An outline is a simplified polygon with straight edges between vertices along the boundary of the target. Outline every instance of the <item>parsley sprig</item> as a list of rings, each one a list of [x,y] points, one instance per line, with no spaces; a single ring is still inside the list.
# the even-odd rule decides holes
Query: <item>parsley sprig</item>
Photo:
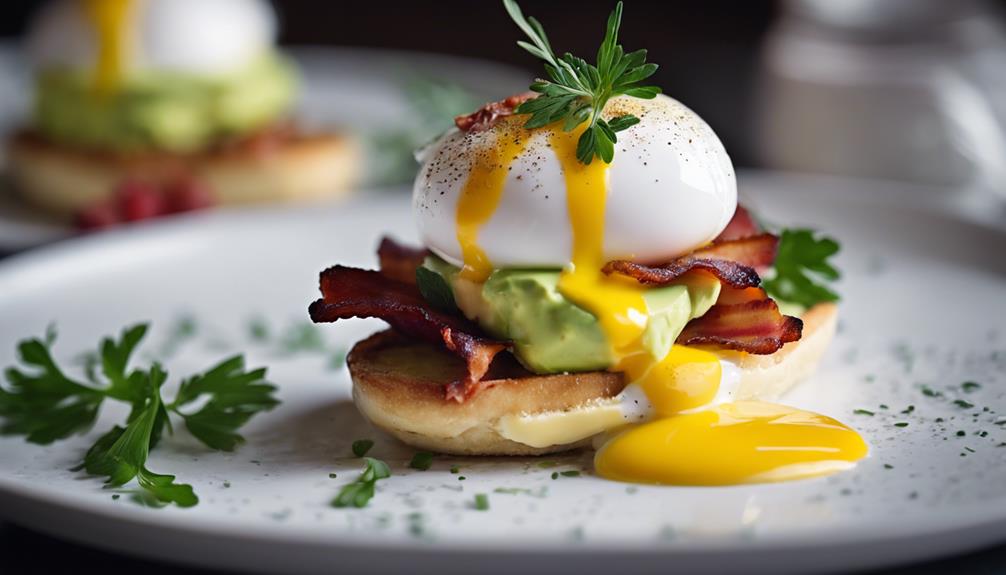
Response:
[[[808,308],[818,303],[837,301],[840,296],[824,283],[836,280],[841,276],[839,272],[828,260],[840,250],[839,243],[830,237],[816,237],[814,230],[799,228],[797,229],[784,229],[781,233],[771,278],[765,280],[762,285],[770,295],[781,300],[801,305]]]
[[[130,368],[130,358],[148,331],[147,323],[124,329],[118,340],[107,336],[100,342],[96,365],[86,369],[85,382],[68,377],[54,359],[51,351],[56,338],[55,330],[50,327],[44,338],[31,338],[18,343],[19,365],[6,369],[7,387],[0,386],[0,434],[23,435],[29,442],[45,445],[89,430],[95,423],[100,407],[107,398],[130,404],[131,410],[124,426],[117,425],[99,437],[86,453],[79,468],[91,475],[106,477],[106,487],[119,488],[135,480],[141,489],[140,500],[162,504],[174,503],[181,507],[193,506],[199,501],[191,486],[175,482],[175,476],[156,473],[145,467],[150,451],[157,445],[165,430],[173,432],[169,413],[181,417],[191,434],[212,449],[230,451],[244,440],[236,431],[254,415],[279,403],[272,395],[276,388],[264,380],[266,369],[246,371],[242,355],[229,358],[205,372],[184,380],[172,402],[166,404],[160,392],[169,375],[156,361],[146,369]]]
[[[555,55],[541,24],[532,17],[525,17],[515,0],[504,0],[504,5],[511,18],[531,41],[518,41],[519,46],[544,61],[548,79],[537,79],[529,88],[540,95],[520,105],[515,112],[532,115],[525,124],[525,128],[532,129],[563,121],[563,131],[570,131],[588,121],[588,126],[579,137],[576,154],[581,163],[590,164],[595,156],[607,163],[613,161],[616,133],[639,123],[639,118],[629,113],[606,120],[602,117],[603,109],[610,98],[621,94],[650,100],[662,91],[658,87],[637,85],[657,71],[657,64],[646,63],[647,50],[643,49],[626,54],[617,39],[622,13],[622,1],[618,3],[609,17],[604,38],[598,50],[595,66],[567,52],[560,57]]]
[[[380,460],[369,457],[364,457],[365,465],[364,470],[356,480],[342,487],[335,499],[331,503],[332,507],[341,508],[350,507],[361,508],[365,507],[373,497],[375,493],[375,486],[377,481],[391,476],[390,470],[387,464]]]

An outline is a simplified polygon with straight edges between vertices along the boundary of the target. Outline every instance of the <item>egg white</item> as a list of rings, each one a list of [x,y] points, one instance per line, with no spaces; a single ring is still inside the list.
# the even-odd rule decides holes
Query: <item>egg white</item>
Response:
[[[736,206],[736,182],[731,160],[713,130],[695,113],[671,97],[661,95],[651,101],[618,96],[605,109],[606,116],[634,113],[642,122],[618,134],[615,157],[609,171],[604,246],[605,258],[655,262],[681,255],[715,238],[731,219]],[[488,223],[480,230],[478,243],[495,267],[563,267],[570,261],[572,236],[567,210],[565,184],[560,163],[548,141],[549,129],[531,132],[527,146],[510,166],[500,202]],[[421,153],[422,168],[415,182],[413,200],[420,235],[427,246],[450,263],[461,266],[462,256],[457,237],[456,213],[458,200],[476,156],[509,134],[497,128],[468,134],[453,129]]]
[[[130,36],[128,66],[129,73],[153,70],[208,75],[222,74],[239,69],[272,47],[275,41],[277,26],[275,14],[266,0],[136,0],[127,27]],[[28,46],[35,66],[41,69],[91,70],[95,64],[98,52],[98,37],[79,0],[54,0],[45,6],[36,17],[28,33]]]

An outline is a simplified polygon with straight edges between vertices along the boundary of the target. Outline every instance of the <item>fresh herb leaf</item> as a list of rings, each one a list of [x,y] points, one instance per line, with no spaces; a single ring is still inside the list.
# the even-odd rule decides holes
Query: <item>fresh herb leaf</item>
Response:
[[[278,342],[280,352],[287,355],[291,355],[302,352],[314,352],[325,351],[325,342],[318,327],[314,324],[309,322],[298,322],[290,327],[283,333]]]
[[[107,487],[120,487],[135,478],[142,489],[161,503],[175,503],[181,507],[191,507],[199,502],[190,485],[174,483],[174,476],[154,473],[145,467],[155,423],[161,410],[160,389],[168,375],[155,363],[146,375],[146,388],[152,392],[138,413],[131,414],[129,423],[124,429],[117,426],[100,438],[85,455],[84,468],[91,475],[105,476]]]
[[[778,299],[808,307],[823,302],[838,301],[839,295],[823,283],[837,280],[841,275],[827,260],[839,251],[839,245],[834,239],[827,237],[815,237],[815,232],[808,229],[784,229],[781,234],[778,246],[776,260],[773,268],[774,274],[762,284],[769,294]]]
[[[431,468],[434,458],[434,454],[429,452],[417,452],[412,458],[409,464],[410,468],[424,471]]]
[[[954,405],[961,408],[966,409],[973,408],[975,404],[962,399],[958,399],[953,401]]]
[[[270,330],[267,321],[262,316],[257,316],[250,319],[248,323],[248,334],[251,340],[257,342],[265,342],[269,340],[270,336]]]
[[[976,391],[981,388],[981,384],[973,381],[966,381],[961,384],[962,391],[969,393]]]
[[[161,502],[168,503],[174,503],[182,508],[195,506],[199,501],[191,486],[187,484],[174,483],[175,476],[150,472],[145,466],[141,467],[137,478],[139,485]]]
[[[354,441],[351,447],[353,452],[356,457],[364,457],[370,450],[374,446],[374,441],[367,439],[362,439]]]
[[[279,401],[273,397],[276,387],[265,380],[266,368],[246,370],[243,356],[235,356],[225,360],[204,373],[183,381],[176,397],[168,409],[182,417],[189,432],[206,445],[214,449],[231,452],[245,439],[236,431],[258,413],[269,410],[278,405]],[[181,409],[202,399],[207,399],[200,409],[190,414]]]
[[[484,493],[480,493],[475,495],[474,506],[476,510],[483,511],[489,510],[490,507],[489,502],[488,495]]]
[[[852,414],[860,415],[871,416],[875,415],[875,413],[871,411],[864,409],[855,409]]]
[[[132,408],[124,426],[117,425],[100,436],[85,454],[83,462],[76,469],[105,478],[107,487],[120,487],[134,480],[141,488],[132,499],[157,508],[170,503],[183,507],[195,505],[198,499],[189,485],[175,483],[175,476],[156,473],[145,467],[150,450],[156,446],[164,431],[173,432],[168,410],[182,416],[192,434],[212,448],[230,450],[243,439],[236,432],[252,415],[279,403],[272,396],[275,387],[262,381],[266,370],[245,371],[243,358],[239,356],[225,361],[207,372],[184,381],[174,402],[166,406],[160,391],[168,375],[157,362],[146,369],[130,368],[130,359],[148,331],[146,323],[124,329],[118,339],[107,337],[100,342],[99,351],[86,369],[89,386],[66,377],[53,359],[50,351],[56,337],[54,329],[48,330],[45,338],[23,340],[18,347],[21,366],[6,369],[7,388],[0,386],[0,433],[24,435],[28,441],[46,444],[86,430],[93,425],[102,402],[108,398],[129,403]],[[193,413],[183,413],[179,408],[204,399],[201,409]],[[103,382],[95,369],[99,363]]]
[[[524,126],[529,130],[560,122],[563,130],[568,132],[587,122],[578,140],[577,157],[582,164],[590,164],[596,156],[608,164],[613,160],[616,133],[639,123],[639,118],[629,114],[607,119],[602,117],[605,105],[613,96],[624,95],[650,100],[662,91],[657,86],[638,86],[639,83],[653,75],[657,69],[657,64],[646,63],[646,50],[639,50],[626,54],[617,41],[623,7],[620,0],[608,19],[604,38],[599,48],[594,66],[568,52],[557,58],[541,24],[532,17],[525,17],[515,0],[504,0],[504,6],[509,15],[531,42],[517,41],[518,45],[534,56],[544,61],[548,79],[537,79],[529,88],[540,95],[523,103],[516,109],[516,113],[530,115]]]
[[[353,482],[344,486],[336,497],[331,503],[332,507],[340,508],[351,507],[364,508],[374,496],[376,482],[381,479],[389,478],[391,474],[387,464],[374,458],[364,457],[365,465],[364,470],[358,478]]]
[[[52,358],[50,349],[55,337],[54,332],[50,332],[45,339],[34,338],[22,341],[18,346],[18,357],[24,368],[10,367],[4,372],[10,388],[0,387],[0,416],[3,420],[0,432],[5,435],[24,435],[29,442],[46,445],[74,434],[86,432],[93,424],[106,394],[104,390],[85,385],[69,378],[63,373]]]
[[[421,265],[416,270],[417,287],[424,298],[434,307],[442,311],[450,313],[457,313],[458,309],[451,289],[444,278],[436,272]]]

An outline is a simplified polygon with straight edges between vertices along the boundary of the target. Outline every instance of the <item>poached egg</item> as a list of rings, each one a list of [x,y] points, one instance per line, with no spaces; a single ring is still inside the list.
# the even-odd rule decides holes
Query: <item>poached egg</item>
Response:
[[[126,77],[148,71],[173,72],[210,76],[228,73],[241,68],[274,46],[277,29],[276,17],[266,0],[55,0],[45,6],[36,18],[28,34],[28,46],[35,66],[40,69],[62,69],[94,72],[99,89],[111,91]]]
[[[606,119],[630,112],[642,121],[619,135],[612,164],[596,159],[586,166],[576,159],[577,141],[584,125],[567,133],[555,126],[526,131],[521,115],[505,117],[487,130],[464,133],[453,129],[421,153],[422,166],[414,188],[413,201],[420,234],[428,249],[461,269],[461,278],[483,283],[496,268],[560,268],[559,291],[567,299],[595,315],[618,358],[611,370],[624,373],[629,386],[616,398],[565,412],[510,417],[498,423],[504,436],[530,445],[545,446],[598,435],[603,439],[594,459],[598,474],[614,480],[656,484],[717,485],[789,480],[826,474],[851,467],[868,452],[866,444],[854,430],[829,417],[789,407],[754,401],[731,401],[729,390],[736,382],[729,363],[711,350],[674,345],[665,357],[652,357],[641,341],[650,315],[643,297],[646,287],[630,279],[601,273],[604,263],[618,258],[647,263],[667,261],[711,242],[728,224],[737,206],[735,175],[729,158],[712,129],[687,107],[662,94],[651,101],[617,96],[604,109]]]

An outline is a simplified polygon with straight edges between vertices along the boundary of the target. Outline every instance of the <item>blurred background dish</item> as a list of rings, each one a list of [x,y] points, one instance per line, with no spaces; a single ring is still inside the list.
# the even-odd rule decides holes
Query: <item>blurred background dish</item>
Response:
[[[723,141],[738,169],[776,170],[852,178],[880,188],[902,187],[916,199],[996,226],[1006,222],[1003,126],[1006,106],[1000,75],[1006,53],[1002,0],[971,0],[949,3],[936,0],[829,2],[801,0],[736,3],[725,0],[665,2],[634,0],[639,7],[627,14],[625,43],[645,46],[661,65],[654,81],[706,119]],[[243,44],[272,47],[276,36],[299,80],[294,116],[300,130],[315,132],[336,128],[355,142],[356,161],[335,171],[368,187],[409,181],[416,168],[410,150],[450,126],[452,116],[525,88],[532,63],[511,46],[516,37],[506,26],[474,25],[479,16],[464,0],[444,0],[435,12],[418,3],[273,3],[279,19],[260,1],[212,0],[172,2],[153,25],[137,19],[136,31],[149,27],[151,35],[136,49],[144,66],[190,64],[201,70],[224,67]],[[5,5],[0,33],[10,40],[0,53],[0,129],[10,134],[31,117],[34,78],[23,53],[25,36],[46,1]],[[6,191],[0,192],[0,249],[10,250],[65,235],[73,229],[45,218]],[[534,7],[544,20],[564,23],[554,31],[553,43],[578,54],[596,40],[587,31],[606,15],[608,4],[554,0]],[[193,36],[228,10],[246,14],[245,33],[227,32],[202,44],[173,47],[169,28],[191,17]],[[77,65],[87,57],[87,42],[69,35],[36,52],[40,61]],[[246,178],[258,192],[242,196],[261,199],[290,197],[275,180]],[[219,48],[221,55],[194,63],[192,55]],[[32,45],[46,44],[45,26],[38,24]],[[81,182],[74,182],[74,197],[87,197]],[[205,185],[188,194],[197,199],[213,186]],[[317,194],[338,196],[339,183]],[[133,0],[153,6],[165,0]],[[41,170],[55,179],[61,170]]]
[[[527,84],[531,74],[505,65],[457,57],[379,49],[312,46],[289,49],[287,55],[299,71],[301,86],[296,112],[299,122],[314,129],[337,126],[356,141],[359,148],[356,182],[381,187],[411,181],[417,168],[412,151],[452,124],[454,116]],[[65,219],[34,208],[16,194],[10,180],[0,181],[0,252],[20,249],[66,237],[76,231]],[[21,48],[14,44],[0,46],[0,77],[9,79],[0,83],[0,92],[11,96],[0,101],[0,126],[12,130],[30,107],[30,93],[25,86],[31,77],[21,58]]]

